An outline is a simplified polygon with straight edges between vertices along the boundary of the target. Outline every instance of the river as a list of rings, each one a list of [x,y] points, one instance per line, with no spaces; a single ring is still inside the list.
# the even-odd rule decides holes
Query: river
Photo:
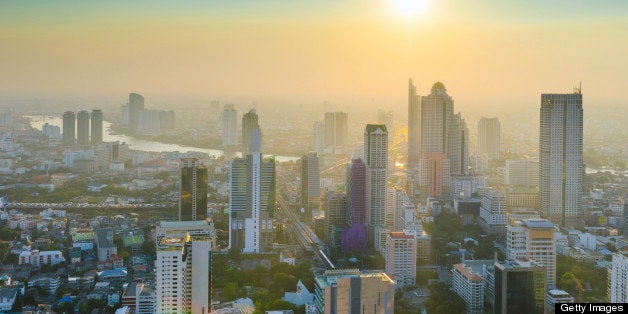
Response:
[[[103,126],[104,130],[103,135],[103,141],[108,142],[117,141],[126,143],[131,149],[135,150],[151,152],[198,152],[205,153],[214,157],[219,157],[224,155],[223,150],[202,148],[165,143],[141,139],[130,135],[120,134],[116,134],[111,131],[111,123],[107,121],[103,121]],[[62,118],[51,116],[25,116],[30,119],[30,126],[41,131],[42,127],[45,123],[63,128],[62,127]],[[299,157],[286,156],[275,156],[275,160],[279,162],[295,161],[299,159]],[[242,155],[238,151],[237,155]]]

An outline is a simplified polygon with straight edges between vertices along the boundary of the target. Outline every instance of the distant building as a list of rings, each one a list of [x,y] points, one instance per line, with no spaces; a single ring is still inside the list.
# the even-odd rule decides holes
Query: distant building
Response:
[[[226,104],[223,111],[222,116],[222,147],[231,147],[237,145],[237,112],[235,109],[233,104]]]
[[[388,132],[385,125],[369,124],[365,127],[364,136],[364,160],[366,167],[367,180],[366,199],[366,210],[367,224],[372,242],[377,248],[378,238],[376,234],[377,229],[385,228],[386,224],[386,213],[387,181],[388,175],[387,171],[388,161]]]
[[[95,109],[91,111],[91,145],[100,145],[103,141],[103,114],[101,109]]]
[[[562,227],[571,226],[578,223],[578,219],[582,212],[582,188],[584,172],[583,151],[583,120],[582,97],[580,90],[572,94],[541,94],[539,154],[540,196],[540,211],[556,224]]]
[[[500,146],[501,124],[498,118],[488,118],[482,117],[478,123],[478,153],[485,155],[490,159],[494,160],[499,159],[500,155]]]
[[[179,221],[205,220],[207,217],[207,168],[199,162],[198,158],[182,158],[181,163],[180,172],[181,178],[179,204]]]
[[[316,290],[314,303],[316,307],[316,313],[320,314],[345,313],[359,313],[392,314],[394,311],[394,289],[395,283],[384,273],[362,273],[356,269],[347,269],[343,270],[328,270],[322,275],[315,277]]]
[[[320,177],[319,158],[315,152],[303,155],[301,159],[301,207],[304,208],[307,216],[311,217],[312,210],[320,208]]]
[[[144,105],[145,101],[143,96],[139,94],[135,93],[129,93],[129,100],[127,104],[128,118],[128,124],[130,129],[134,131],[138,129],[139,123],[139,115],[140,111],[144,110]]]
[[[409,79],[408,94],[408,165],[408,169],[416,168],[421,157],[421,119],[420,96],[417,95],[416,87],[413,83],[413,79]]]
[[[76,144],[76,116],[74,112],[70,111],[66,111],[63,115],[63,140],[64,144],[69,145]]]
[[[111,259],[112,255],[117,255],[117,246],[113,241],[114,233],[112,228],[102,228],[96,230],[94,239],[96,243],[98,258],[99,261],[105,261]]]
[[[514,186],[537,187],[539,182],[539,165],[538,161],[534,160],[510,160],[509,158],[506,162],[504,177],[504,184]]]
[[[520,313],[534,313],[543,314],[545,311],[546,297],[546,271],[542,265],[532,262],[520,262],[495,262],[494,275],[494,307],[493,312],[497,314]]]
[[[312,149],[318,153],[319,155],[324,153],[325,147],[325,127],[323,123],[321,122],[315,122],[312,127],[313,135]]]
[[[261,127],[260,129],[258,114],[254,108],[247,113],[244,114],[242,118],[242,156],[244,157],[252,153],[261,152]]]
[[[492,188],[485,190],[481,203],[479,224],[485,232],[492,234],[501,235],[505,235],[507,221],[505,197],[501,191]]]
[[[90,128],[89,127],[90,116],[88,111],[84,110],[80,110],[77,115],[77,144],[82,146],[89,145],[90,142],[89,133]]]
[[[344,146],[348,144],[348,113],[344,112],[325,112],[325,146],[329,152],[337,154],[342,152]]]
[[[57,126],[51,125],[47,123],[45,123],[42,127],[42,131],[43,135],[51,139],[62,139],[61,132],[61,128]]]

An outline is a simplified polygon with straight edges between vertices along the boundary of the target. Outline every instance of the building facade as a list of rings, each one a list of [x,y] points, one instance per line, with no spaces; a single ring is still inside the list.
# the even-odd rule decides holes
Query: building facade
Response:
[[[500,155],[500,144],[501,128],[501,124],[498,118],[490,118],[482,117],[478,123],[478,153],[486,156],[490,159],[494,160],[499,159]]]
[[[207,168],[199,162],[198,158],[182,158],[180,162],[180,174],[181,178],[179,204],[179,221],[205,220],[207,217]]]

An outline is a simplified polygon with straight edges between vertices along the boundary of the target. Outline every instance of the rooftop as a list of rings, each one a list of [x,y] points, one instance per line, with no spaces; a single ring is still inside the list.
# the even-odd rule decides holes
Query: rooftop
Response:
[[[446,89],[444,84],[442,82],[438,81],[439,82],[434,83],[432,87],[432,89],[442,89],[442,90]]]
[[[465,265],[463,264],[455,264],[453,268],[465,277],[472,281],[481,281],[484,279],[483,278],[469,268],[465,267]]]
[[[554,228],[554,224],[550,221],[546,219],[524,219],[522,222],[529,228]]]

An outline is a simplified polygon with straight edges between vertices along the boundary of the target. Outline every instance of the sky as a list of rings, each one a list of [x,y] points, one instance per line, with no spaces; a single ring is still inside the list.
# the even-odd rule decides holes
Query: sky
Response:
[[[5,0],[0,3],[0,95],[118,95],[122,98],[131,91],[141,93],[148,98],[187,96],[228,99],[319,103],[325,100],[332,102],[384,106],[405,105],[408,78],[413,77],[420,94],[426,94],[434,82],[443,81],[458,105],[471,109],[485,106],[538,105],[541,92],[571,92],[573,87],[582,82],[585,105],[615,106],[628,103],[628,79],[628,1],[542,0],[422,0],[420,13],[406,14],[395,9],[395,0],[344,0],[120,1],[21,1]]]

